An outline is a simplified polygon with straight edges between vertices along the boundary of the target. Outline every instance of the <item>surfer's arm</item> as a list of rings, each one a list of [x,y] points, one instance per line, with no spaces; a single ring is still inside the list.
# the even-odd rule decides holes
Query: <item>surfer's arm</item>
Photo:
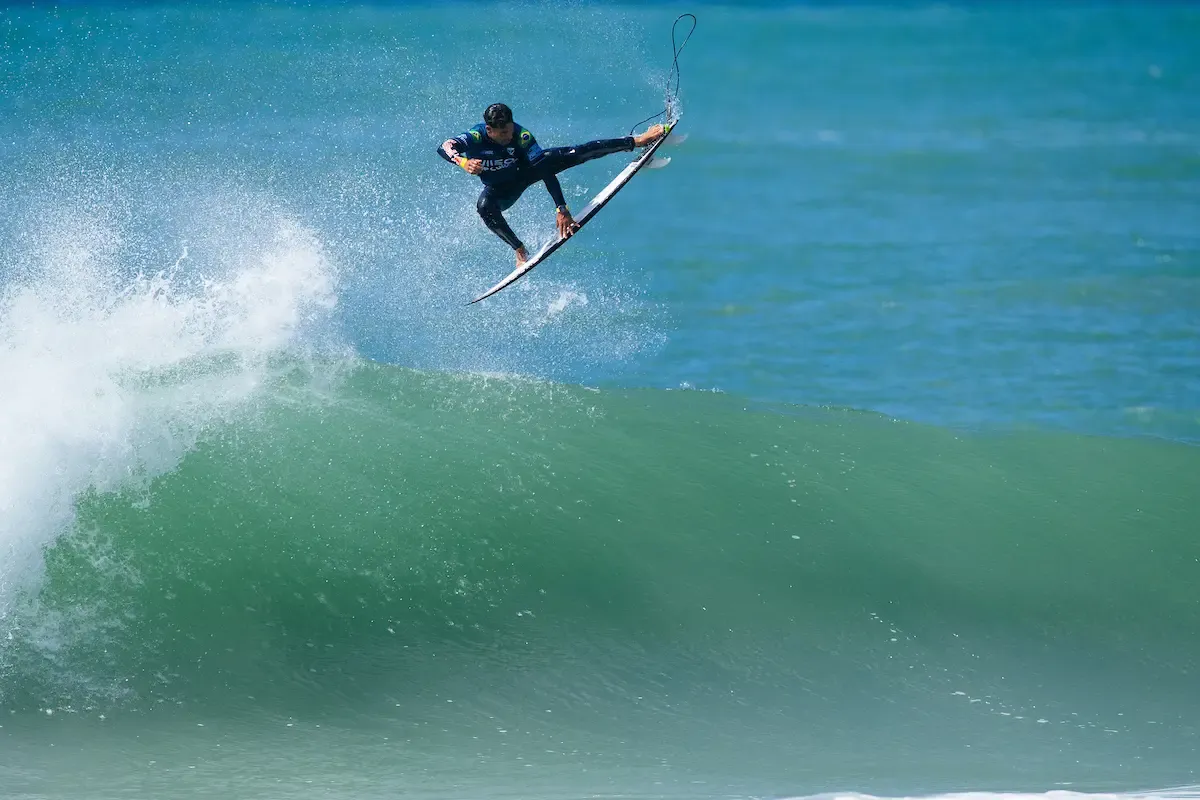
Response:
[[[565,212],[567,207],[560,183],[554,173],[543,174],[539,166],[539,162],[545,151],[540,146],[531,132],[521,126],[514,133],[521,156],[528,166],[542,174],[543,181],[559,211]]]
[[[559,180],[554,174],[548,174],[542,179],[558,210],[564,212],[568,209]]]
[[[478,174],[482,167],[481,161],[468,159],[464,154],[467,146],[463,136],[445,140],[437,150],[438,155],[445,160],[458,166],[472,174]]]
[[[535,170],[539,169],[539,162],[544,151],[530,132],[522,128],[519,133],[520,150],[526,162]],[[567,206],[560,183],[553,171],[543,175],[543,181],[559,212],[567,213]]]
[[[549,173],[542,179],[556,205],[556,227],[561,237],[565,238],[571,235],[578,227],[573,218],[566,203],[560,183],[554,173]]]
[[[571,235],[578,227],[573,218],[566,203],[560,183],[556,175],[549,173],[544,175],[543,181],[556,205],[556,227],[560,235],[564,238]]]
[[[446,140],[438,147],[437,152],[440,157],[451,163],[456,163],[457,159],[462,158],[462,153],[464,145],[459,138],[452,138]]]

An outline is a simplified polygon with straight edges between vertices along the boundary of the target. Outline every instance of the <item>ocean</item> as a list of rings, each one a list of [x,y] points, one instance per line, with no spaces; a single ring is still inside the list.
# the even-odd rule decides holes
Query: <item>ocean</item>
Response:
[[[1200,6],[1186,3],[659,3],[31,4],[0,7],[0,799],[207,798],[968,798],[1200,797],[1200,49]],[[555,257],[494,299],[465,305],[511,269],[512,254],[475,214],[479,183],[434,153],[499,100],[548,148],[621,135],[661,110],[672,86],[672,24],[685,12],[698,23],[679,59],[680,134],[666,169],[643,171]],[[507,215],[531,247],[553,235],[553,201],[535,185]],[[561,175],[576,211],[628,161],[614,154]]]

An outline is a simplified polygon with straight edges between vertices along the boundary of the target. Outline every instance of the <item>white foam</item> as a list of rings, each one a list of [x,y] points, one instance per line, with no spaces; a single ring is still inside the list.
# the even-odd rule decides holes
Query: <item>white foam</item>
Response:
[[[586,294],[568,289],[564,289],[559,291],[558,295],[550,301],[545,311],[544,321],[548,321],[559,315],[572,305],[586,306],[588,302]]]
[[[304,347],[307,334],[328,317],[336,301],[333,270],[313,232],[285,219],[272,220],[273,235],[240,252],[222,275],[201,275],[192,270],[184,248],[175,264],[154,275],[123,276],[121,235],[101,220],[66,219],[48,223],[28,236],[29,252],[5,257],[18,265],[19,278],[0,293],[0,621],[8,615],[16,590],[39,576],[42,548],[70,523],[75,499],[83,492],[137,484],[172,468],[206,429],[252,397],[266,375],[271,358]]]

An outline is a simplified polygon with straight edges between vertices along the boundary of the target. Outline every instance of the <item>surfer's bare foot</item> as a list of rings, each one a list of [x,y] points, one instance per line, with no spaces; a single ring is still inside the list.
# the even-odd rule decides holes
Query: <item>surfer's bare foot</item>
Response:
[[[664,132],[664,126],[660,124],[651,125],[644,133],[633,136],[635,146],[640,147],[646,146],[661,138]]]
[[[526,250],[523,246],[515,251],[516,265],[518,268],[524,265],[529,257]]]

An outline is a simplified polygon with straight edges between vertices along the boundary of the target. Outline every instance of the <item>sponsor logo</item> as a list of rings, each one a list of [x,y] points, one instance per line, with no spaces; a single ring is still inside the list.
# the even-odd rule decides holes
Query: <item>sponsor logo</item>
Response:
[[[515,165],[518,161],[514,158],[507,158],[505,159],[489,159],[483,161],[483,169],[486,171],[498,171]]]

